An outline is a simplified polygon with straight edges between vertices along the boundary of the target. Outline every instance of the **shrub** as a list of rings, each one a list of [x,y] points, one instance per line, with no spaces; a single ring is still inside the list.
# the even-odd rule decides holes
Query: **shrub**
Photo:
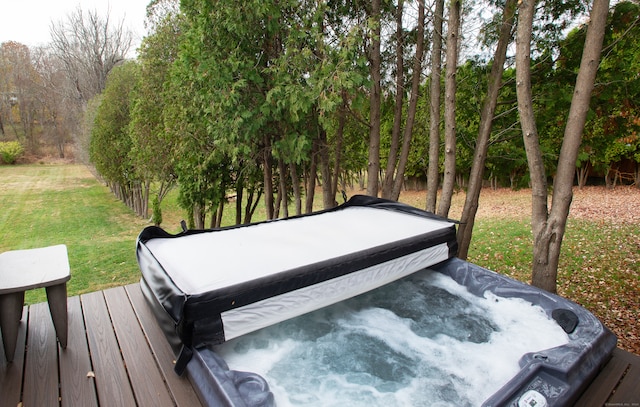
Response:
[[[16,141],[12,141],[8,142],[0,142],[0,160],[7,164],[15,164],[16,160],[24,153],[24,148],[20,142]]]
[[[159,226],[162,222],[162,212],[159,200],[158,199],[155,195],[152,199],[152,221],[154,225]]]

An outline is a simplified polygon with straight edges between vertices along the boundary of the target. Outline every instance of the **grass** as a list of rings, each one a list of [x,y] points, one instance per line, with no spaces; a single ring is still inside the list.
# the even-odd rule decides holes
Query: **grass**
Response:
[[[0,166],[0,235],[0,251],[32,248],[63,243],[67,245],[72,278],[68,284],[69,296],[134,282],[139,278],[135,256],[135,237],[146,224],[114,198],[105,186],[101,185],[85,167],[78,165],[35,165],[31,166]],[[26,302],[32,303],[46,300],[44,290],[27,291]]]
[[[532,241],[530,219],[515,219],[507,221],[503,219],[480,219],[475,224],[472,245],[469,250],[468,261],[479,264],[484,267],[518,279],[526,281],[524,274],[529,272],[532,259]]]
[[[139,281],[139,272],[135,256],[135,241],[138,233],[150,223],[137,217],[113,196],[107,187],[98,182],[85,166],[78,165],[23,165],[0,167],[0,252],[64,243],[68,248],[72,277],[68,285],[69,296]],[[637,322],[640,318],[640,224],[631,222],[616,223],[570,218],[564,241],[558,276],[558,290],[560,294],[584,306],[595,314],[618,335],[622,348],[640,353],[640,329]],[[519,280],[530,282],[532,243],[527,193],[520,193],[483,191],[480,205],[486,211],[477,215],[469,261]],[[176,204],[176,190],[163,201],[163,227],[171,232],[178,232],[183,213]],[[418,207],[424,206],[424,192],[404,192],[400,200]],[[27,304],[46,301],[44,290],[31,290],[26,295]],[[454,218],[458,217],[464,200],[464,194],[456,194],[450,214]],[[228,205],[223,224],[233,224],[235,217],[233,207]],[[254,222],[264,218],[264,208],[259,205]],[[321,196],[317,194],[317,199],[319,208]],[[505,205],[511,205],[511,209],[505,210]]]
[[[561,295],[571,298],[588,308],[594,309],[612,301],[622,293],[637,289],[639,273],[638,264],[640,260],[640,225],[622,225],[598,224],[589,221],[570,219],[563,242],[563,249],[558,270],[558,290]],[[530,220],[514,220],[510,221],[485,219],[477,223],[474,232],[474,239],[469,255],[469,261],[519,280],[529,282],[532,257],[532,238],[530,228]],[[605,292],[609,292],[607,300],[603,300]],[[598,293],[593,290],[594,286],[598,287]]]

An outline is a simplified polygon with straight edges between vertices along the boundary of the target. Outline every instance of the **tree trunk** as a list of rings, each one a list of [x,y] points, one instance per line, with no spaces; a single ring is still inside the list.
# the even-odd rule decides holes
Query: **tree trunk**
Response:
[[[546,181],[531,103],[532,99],[530,79],[530,46],[532,25],[535,3],[530,0],[524,0],[521,4],[518,22],[518,35],[516,51],[516,75],[518,103],[531,176],[533,200],[532,217],[532,229],[534,240],[532,276],[532,284],[547,291],[556,292],[557,286],[557,270],[560,252],[571,202],[574,172],[591,95],[598,67],[608,12],[609,0],[594,0],[582,56],[557,167],[552,203],[551,212],[547,212]]]
[[[205,222],[206,212],[202,206],[202,205],[198,204],[194,204],[193,207],[193,213],[194,227],[197,229],[204,229]]]
[[[534,240],[534,251],[533,270],[539,269],[543,266],[548,265],[548,241],[546,244],[542,241],[543,233],[546,228],[547,216],[547,185],[545,172],[534,115],[532,98],[530,46],[532,35],[532,25],[536,2],[535,0],[522,0],[519,4],[516,43],[516,88],[519,114],[532,186],[532,229]],[[554,284],[547,284],[550,288],[555,286],[555,275],[548,277]],[[536,265],[539,261],[540,265]]]
[[[399,0],[396,10],[396,81],[394,114],[394,118],[390,145],[386,170],[382,185],[381,192],[382,198],[388,199],[392,198],[394,176],[396,169],[402,124],[403,103],[404,97],[404,50],[402,18],[403,12],[403,0]]]
[[[288,192],[286,182],[287,173],[286,169],[286,165],[281,157],[278,159],[279,181],[279,189],[278,194],[281,207],[282,211],[282,218],[289,218],[288,203]]]
[[[367,195],[374,196],[378,196],[378,175],[380,168],[380,134],[381,112],[381,43],[380,39],[381,33],[381,0],[372,0],[372,10],[370,18],[372,22],[369,54],[371,82],[372,80],[370,99],[370,118],[369,141],[368,163],[367,186]]]
[[[264,138],[263,153],[263,176],[264,186],[265,202],[266,218],[269,220],[274,218],[274,195],[273,182],[272,163],[271,142],[269,135],[265,134]]]
[[[455,99],[456,93],[456,78],[458,47],[458,35],[460,28],[460,0],[452,0],[449,10],[447,41],[445,92],[445,144],[444,167],[444,176],[442,190],[442,195],[437,210],[437,214],[441,216],[448,216],[455,184],[455,171],[456,163],[455,159],[456,149],[456,134],[455,111],[456,103]]]
[[[211,213],[210,228],[218,228],[221,226],[222,218],[224,210],[225,198],[224,200],[224,196],[220,201],[217,206],[211,208]]]
[[[587,181],[590,168],[590,164],[588,160],[584,165],[579,168],[576,169],[576,174],[578,182],[578,187],[579,189],[583,188],[586,184]]]
[[[342,147],[344,139],[344,129],[346,118],[347,101],[345,92],[342,93],[343,104],[339,112],[338,123],[338,128],[336,134],[336,139],[334,153],[334,158],[335,162],[333,170],[332,181],[332,195],[335,200],[338,190],[338,185],[341,169],[342,151]]]
[[[324,129],[320,129],[319,146],[319,152],[322,181],[323,203],[323,208],[327,209],[335,207],[335,195],[332,194],[332,189],[331,172],[329,160],[329,148],[327,140],[326,132]]]
[[[416,49],[413,67],[413,72],[411,93],[403,137],[403,143],[392,193],[391,199],[398,201],[404,180],[404,175],[408,159],[415,120],[419,95],[422,67],[422,62],[424,51],[424,0],[418,0],[418,21]]]
[[[436,0],[436,4],[432,50],[431,61],[430,92],[429,154],[428,161],[426,210],[435,213],[436,209],[437,193],[439,182],[439,162],[440,128],[441,74],[442,40],[443,19],[444,7],[444,0]]]
[[[503,13],[503,18],[498,41],[494,55],[492,67],[489,79],[487,94],[481,115],[478,138],[476,142],[474,157],[470,174],[466,197],[457,236],[458,244],[458,257],[466,260],[472,236],[473,228],[482,186],[485,164],[494,115],[496,108],[506,56],[506,51],[510,41],[514,23],[517,0],[507,0]]]
[[[300,181],[298,177],[296,163],[290,163],[289,165],[291,178],[292,182],[292,187],[294,194],[295,205],[296,215],[302,215],[302,199],[300,185]]]
[[[281,189],[277,187],[277,191],[274,204],[274,212],[273,219],[277,219],[280,217],[280,213],[282,198]]]
[[[317,166],[318,144],[318,140],[314,139],[312,143],[311,160],[310,166],[307,173],[306,188],[305,209],[305,213],[311,213],[313,210],[313,204],[315,193]]]
[[[149,215],[149,201],[150,195],[151,181],[147,180],[145,181],[144,182],[143,203],[143,208],[142,212],[143,214],[143,218],[148,219]]]
[[[258,189],[257,197],[255,195],[256,187],[252,186],[248,191],[247,202],[245,208],[245,213],[243,223],[246,224],[251,223],[252,218],[259,203],[261,198],[262,193],[262,189]]]
[[[244,179],[242,175],[237,177],[236,186],[236,196],[235,209],[236,213],[235,220],[235,224],[237,225],[241,224],[242,220],[242,207],[244,195]]]

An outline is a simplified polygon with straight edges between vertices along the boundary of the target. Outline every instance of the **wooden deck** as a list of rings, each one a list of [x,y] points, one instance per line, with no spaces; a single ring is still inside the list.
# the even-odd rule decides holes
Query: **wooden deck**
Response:
[[[603,406],[614,407],[640,407],[640,356],[624,351],[618,348],[614,351],[611,359],[581,396],[581,398],[575,403],[575,407],[599,407]]]
[[[176,375],[173,371],[173,354],[151,311],[144,298],[138,284],[68,298],[68,345],[66,350],[59,349],[55,337],[55,333],[47,304],[43,303],[25,307],[14,362],[7,364],[0,346],[0,406],[17,407],[21,401],[23,407],[70,406],[197,406],[201,405],[188,379]]]
[[[201,405],[188,379],[179,377],[173,371],[173,354],[137,284],[68,298],[69,326],[68,348],[64,351],[57,346],[54,329],[46,302],[25,307],[14,362],[7,365],[0,345],[0,407],[33,406],[195,406]],[[617,348],[610,361],[586,390],[575,406],[613,406],[640,407],[640,357]]]

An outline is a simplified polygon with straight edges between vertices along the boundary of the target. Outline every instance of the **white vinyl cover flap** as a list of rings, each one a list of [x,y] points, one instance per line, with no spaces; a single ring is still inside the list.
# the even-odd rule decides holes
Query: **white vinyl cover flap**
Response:
[[[223,312],[222,317],[224,324],[225,339],[228,340],[282,321],[322,308],[380,287],[434,264],[447,260],[449,256],[449,249],[446,242],[433,247],[363,269],[337,278],[272,297],[238,308]]]

